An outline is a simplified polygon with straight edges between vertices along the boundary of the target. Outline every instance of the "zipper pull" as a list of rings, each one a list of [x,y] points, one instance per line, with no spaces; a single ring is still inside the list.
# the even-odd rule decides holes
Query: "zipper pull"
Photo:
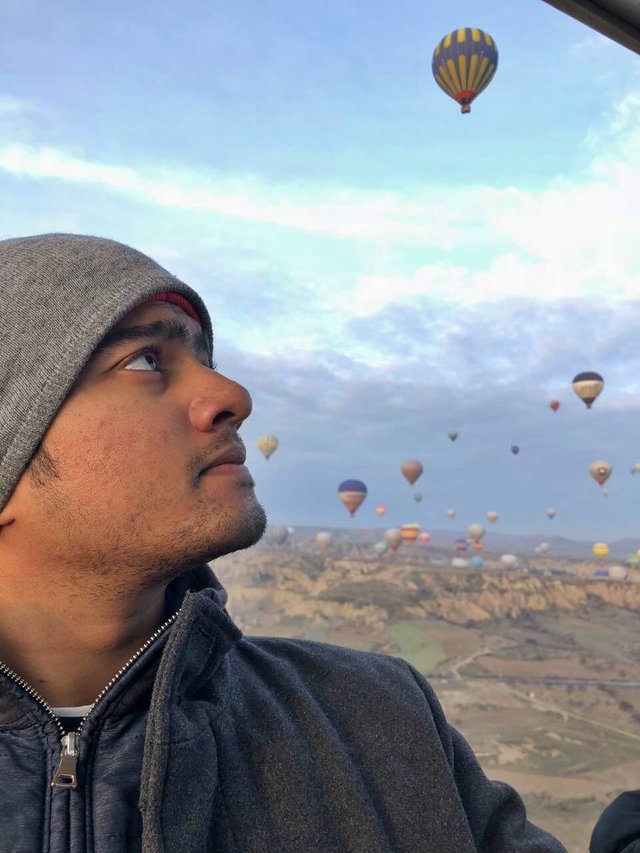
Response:
[[[79,748],[76,741],[77,733],[72,732],[64,735],[62,739],[62,751],[59,764],[56,772],[51,783],[51,787],[73,788],[77,788],[77,779],[76,772],[79,755]]]

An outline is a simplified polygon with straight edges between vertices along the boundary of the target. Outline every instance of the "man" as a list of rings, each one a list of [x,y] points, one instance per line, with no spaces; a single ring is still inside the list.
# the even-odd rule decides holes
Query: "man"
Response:
[[[252,410],[248,391],[214,370],[211,318],[197,293],[140,252],[113,241],[76,235],[51,234],[0,241],[0,661],[0,851],[70,853],[210,853],[366,853],[373,851],[527,853],[565,850],[558,842],[526,821],[523,803],[511,787],[487,781],[466,741],[448,725],[428,683],[403,660],[318,643],[242,636],[225,609],[226,594],[206,563],[223,554],[253,545],[265,531],[265,515],[256,498],[238,431]]]
[[[624,792],[615,798],[604,810],[594,828],[590,842],[589,853],[640,853],[640,790],[632,790]]]

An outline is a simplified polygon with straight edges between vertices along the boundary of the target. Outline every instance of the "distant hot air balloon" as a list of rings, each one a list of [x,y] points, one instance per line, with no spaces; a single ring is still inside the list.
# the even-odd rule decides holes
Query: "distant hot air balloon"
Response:
[[[388,544],[392,551],[396,551],[402,541],[402,537],[401,530],[397,528],[390,528],[385,532],[384,537],[385,540]]]
[[[380,504],[376,506],[376,512],[379,516],[383,517],[386,512],[386,506],[384,505]]]
[[[560,405],[559,401],[554,400],[550,402],[550,407],[554,412],[558,410],[560,406]]]
[[[547,508],[546,513],[550,520],[554,518],[556,514],[556,510],[553,508]]]
[[[479,524],[470,524],[467,528],[467,534],[469,538],[474,542],[480,541],[485,535],[485,530],[483,526]]]
[[[517,557],[512,554],[503,554],[501,557],[501,562],[504,567],[508,569],[513,569],[517,564]]]
[[[409,459],[404,461],[401,466],[401,472],[410,484],[413,485],[423,472],[423,467],[420,461],[413,459]]]
[[[594,401],[601,392],[604,386],[604,381],[602,376],[596,372],[588,371],[577,374],[574,378],[572,385],[574,391],[583,401],[589,410]]]
[[[331,543],[332,539],[332,533],[322,531],[317,533],[316,538],[316,543],[322,552],[326,553]]]
[[[279,442],[276,436],[266,434],[259,437],[257,441],[257,446],[268,461],[269,458],[279,446]]]
[[[420,533],[418,538],[421,543],[425,544],[425,545],[429,543],[431,537],[429,533],[427,532],[424,532]]]
[[[382,555],[388,550],[389,546],[387,542],[382,541],[374,544],[374,549],[378,555]]]
[[[476,551],[482,551],[484,548],[484,542],[480,540],[477,540],[472,542],[472,548]]]
[[[516,445],[512,445],[510,449],[511,449],[512,454],[516,455],[519,453],[520,447]]]
[[[494,41],[488,33],[476,28],[462,28],[453,31],[444,37],[435,48],[432,60],[432,72],[436,82],[443,91],[459,103],[463,114],[470,112],[472,102],[490,83],[496,71],[498,60],[498,52]]]
[[[592,548],[592,553],[598,558],[602,559],[606,557],[609,552],[609,548],[607,544],[599,542],[594,544]]]
[[[632,466],[631,470],[631,474],[634,475],[639,472],[640,472],[640,463],[636,463]]]
[[[548,543],[547,543],[542,542],[538,547],[540,553],[545,554],[549,551],[549,547]]]
[[[453,509],[448,509],[446,513],[449,519],[454,519],[456,515],[456,511]]]
[[[416,492],[418,493],[414,493],[413,498],[414,496],[414,501],[418,503],[422,501],[423,497],[422,493]]]
[[[456,551],[459,553],[463,553],[467,551],[468,547],[468,543],[466,539],[462,538],[457,538],[454,543]]]
[[[367,492],[367,487],[362,481],[351,479],[342,482],[338,488],[339,497],[349,512],[351,517],[354,517],[356,511],[365,499]]]
[[[401,534],[401,538],[410,549],[411,549],[420,532],[420,525],[416,523],[407,523],[402,525],[400,530]]]
[[[288,528],[280,526],[275,527],[271,527],[269,532],[271,540],[276,544],[279,545],[283,544],[289,536]]]
[[[498,518],[498,514],[494,511],[488,511],[486,515],[488,521],[492,524],[496,522]]]
[[[474,568],[479,569],[483,568],[484,564],[484,559],[478,555],[474,555],[471,559],[471,564]]]
[[[449,430],[448,432],[448,436],[451,441],[454,442],[457,438],[459,434],[457,430]]]
[[[616,580],[624,580],[627,576],[627,569],[620,565],[614,565],[609,568],[609,578]]]
[[[597,483],[601,486],[606,482],[612,472],[612,468],[611,464],[602,460],[596,460],[589,465],[589,473]]]

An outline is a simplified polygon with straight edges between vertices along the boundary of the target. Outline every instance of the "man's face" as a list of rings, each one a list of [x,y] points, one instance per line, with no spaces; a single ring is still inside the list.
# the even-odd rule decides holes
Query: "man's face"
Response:
[[[32,460],[0,518],[17,521],[12,545],[20,550],[20,558],[47,562],[64,567],[86,582],[88,571],[125,591],[133,573],[141,585],[171,579],[191,567],[255,543],[265,530],[266,517],[254,494],[253,481],[246,467],[238,464],[221,466],[203,475],[202,469],[241,443],[236,430],[251,412],[251,398],[244,388],[208,367],[206,352],[195,353],[192,342],[156,339],[121,342],[113,349],[93,354],[45,435],[41,452]],[[199,325],[179,307],[166,303],[152,303],[133,310],[111,331],[163,321],[177,321],[188,329],[190,340],[200,332]],[[11,524],[2,530],[9,545]],[[161,350],[158,358],[148,350],[156,345]]]

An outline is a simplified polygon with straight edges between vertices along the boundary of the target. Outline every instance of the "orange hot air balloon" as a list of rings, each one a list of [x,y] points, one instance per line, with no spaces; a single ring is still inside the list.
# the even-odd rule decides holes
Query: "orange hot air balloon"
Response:
[[[550,407],[554,412],[558,410],[560,406],[560,405],[559,401],[554,400],[550,402]]]
[[[400,530],[402,541],[404,541],[409,548],[411,548],[418,537],[420,533],[420,525],[415,523],[406,523],[408,524],[403,524]]]
[[[376,513],[381,517],[385,515],[386,511],[386,506],[381,504],[376,506]]]
[[[401,472],[410,484],[413,485],[423,472],[423,467],[420,461],[413,459],[408,459],[403,462],[401,466]]]

